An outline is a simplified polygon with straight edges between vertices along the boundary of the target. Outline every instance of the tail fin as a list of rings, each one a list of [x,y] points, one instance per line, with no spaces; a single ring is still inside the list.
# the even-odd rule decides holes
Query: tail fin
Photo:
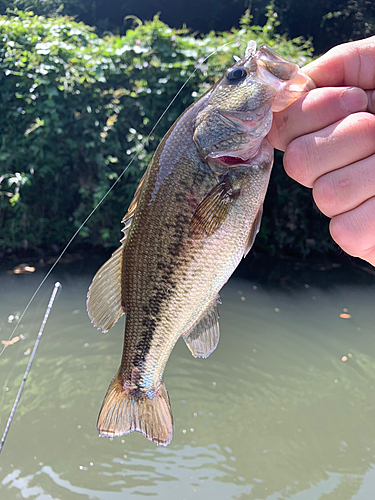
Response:
[[[151,398],[149,396],[138,389],[124,389],[118,374],[116,374],[109,387],[100,411],[97,424],[97,428],[101,437],[116,437],[136,431],[140,432],[148,439],[159,445],[166,446],[170,443],[173,433],[173,421],[170,406],[169,397],[164,382],[160,385]]]

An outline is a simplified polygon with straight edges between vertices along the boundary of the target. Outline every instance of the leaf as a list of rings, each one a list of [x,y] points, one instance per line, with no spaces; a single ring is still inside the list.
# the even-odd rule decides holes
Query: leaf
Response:
[[[20,338],[21,337],[17,336],[10,340],[2,340],[1,343],[6,347],[7,347],[14,344],[20,340]]]
[[[351,315],[347,313],[341,313],[339,316],[340,318],[345,319],[350,319],[351,317]]]
[[[106,124],[107,127],[113,127],[113,126],[116,122],[118,118],[119,117],[115,114],[114,114],[109,117],[108,118]]]
[[[26,137],[31,133],[37,129],[42,126],[44,126],[44,120],[41,119],[37,117],[35,122],[26,130],[24,134]]]

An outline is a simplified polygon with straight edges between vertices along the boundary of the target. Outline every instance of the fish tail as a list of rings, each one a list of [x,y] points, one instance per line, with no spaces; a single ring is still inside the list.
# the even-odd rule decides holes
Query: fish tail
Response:
[[[101,408],[98,419],[97,426],[100,437],[116,437],[136,431],[140,432],[148,439],[159,445],[166,446],[170,443],[173,433],[173,422],[168,393],[163,381],[155,391],[148,391],[148,394],[138,388],[129,388],[123,385],[118,374],[116,374],[109,387]]]

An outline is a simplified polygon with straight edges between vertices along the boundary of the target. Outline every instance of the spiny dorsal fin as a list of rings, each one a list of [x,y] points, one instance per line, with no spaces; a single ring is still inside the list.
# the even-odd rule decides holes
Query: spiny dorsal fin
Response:
[[[138,388],[127,388],[121,382],[119,374],[116,374],[109,387],[98,417],[97,428],[101,437],[116,437],[136,431],[140,432],[148,439],[158,445],[167,446],[172,439],[173,431],[173,421],[170,406],[169,397],[164,382],[157,388],[150,397]]]
[[[122,246],[114,252],[109,260],[98,270],[93,279],[88,292],[87,299],[87,309],[91,322],[105,333],[117,322],[124,313],[125,305],[122,301],[121,296],[121,284],[122,266],[123,262],[122,255],[123,248],[129,232],[145,178],[144,174],[137,189],[127,212],[122,221],[124,225],[123,231],[124,235],[121,240]]]
[[[227,217],[235,201],[238,197],[240,193],[239,190],[233,190],[230,179],[226,176],[223,180],[216,185],[205,197],[197,207],[190,223],[190,235],[195,238],[201,238],[211,234],[218,229]]]
[[[182,335],[189,349],[194,357],[200,357],[207,358],[215,349],[219,341],[219,314],[217,304],[218,300],[217,298],[206,313],[198,321],[186,335]]]
[[[244,257],[246,257],[252,247],[256,237],[260,229],[261,222],[263,211],[263,205],[261,205],[257,213],[253,223],[250,230],[246,244],[244,251]]]
[[[131,225],[133,216],[138,204],[142,188],[145,180],[146,175],[146,171],[137,188],[133,198],[130,204],[127,212],[123,218],[121,222],[124,224],[124,228],[122,230],[124,234],[124,236],[121,241],[122,242],[124,243]]]

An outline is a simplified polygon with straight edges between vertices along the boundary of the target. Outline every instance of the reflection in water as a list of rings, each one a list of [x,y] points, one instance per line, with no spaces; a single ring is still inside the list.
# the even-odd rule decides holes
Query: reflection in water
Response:
[[[198,499],[303,500],[373,500],[375,488],[375,354],[373,309],[375,282],[362,286],[339,285],[324,289],[318,286],[319,275],[293,287],[277,288],[239,279],[231,280],[222,291],[221,322],[222,336],[217,350],[206,360],[193,359],[183,342],[178,342],[166,367],[165,380],[170,394],[175,425],[175,435],[169,448],[158,448],[136,433],[113,441],[96,437],[95,421],[107,386],[121,358],[123,323],[104,336],[92,328],[85,311],[85,294],[92,275],[59,271],[53,276],[63,283],[63,291],[54,306],[1,457],[0,499],[85,499],[116,500],[126,498]],[[7,348],[0,360],[0,382],[5,385],[1,398],[1,432],[6,422],[28,360],[27,350],[34,343],[50,292],[48,288],[22,322],[24,339]],[[0,339],[7,338],[14,324],[8,322],[8,316],[17,314],[34,290],[41,275],[8,275],[0,274]],[[339,317],[346,308],[352,317],[346,320]]]

